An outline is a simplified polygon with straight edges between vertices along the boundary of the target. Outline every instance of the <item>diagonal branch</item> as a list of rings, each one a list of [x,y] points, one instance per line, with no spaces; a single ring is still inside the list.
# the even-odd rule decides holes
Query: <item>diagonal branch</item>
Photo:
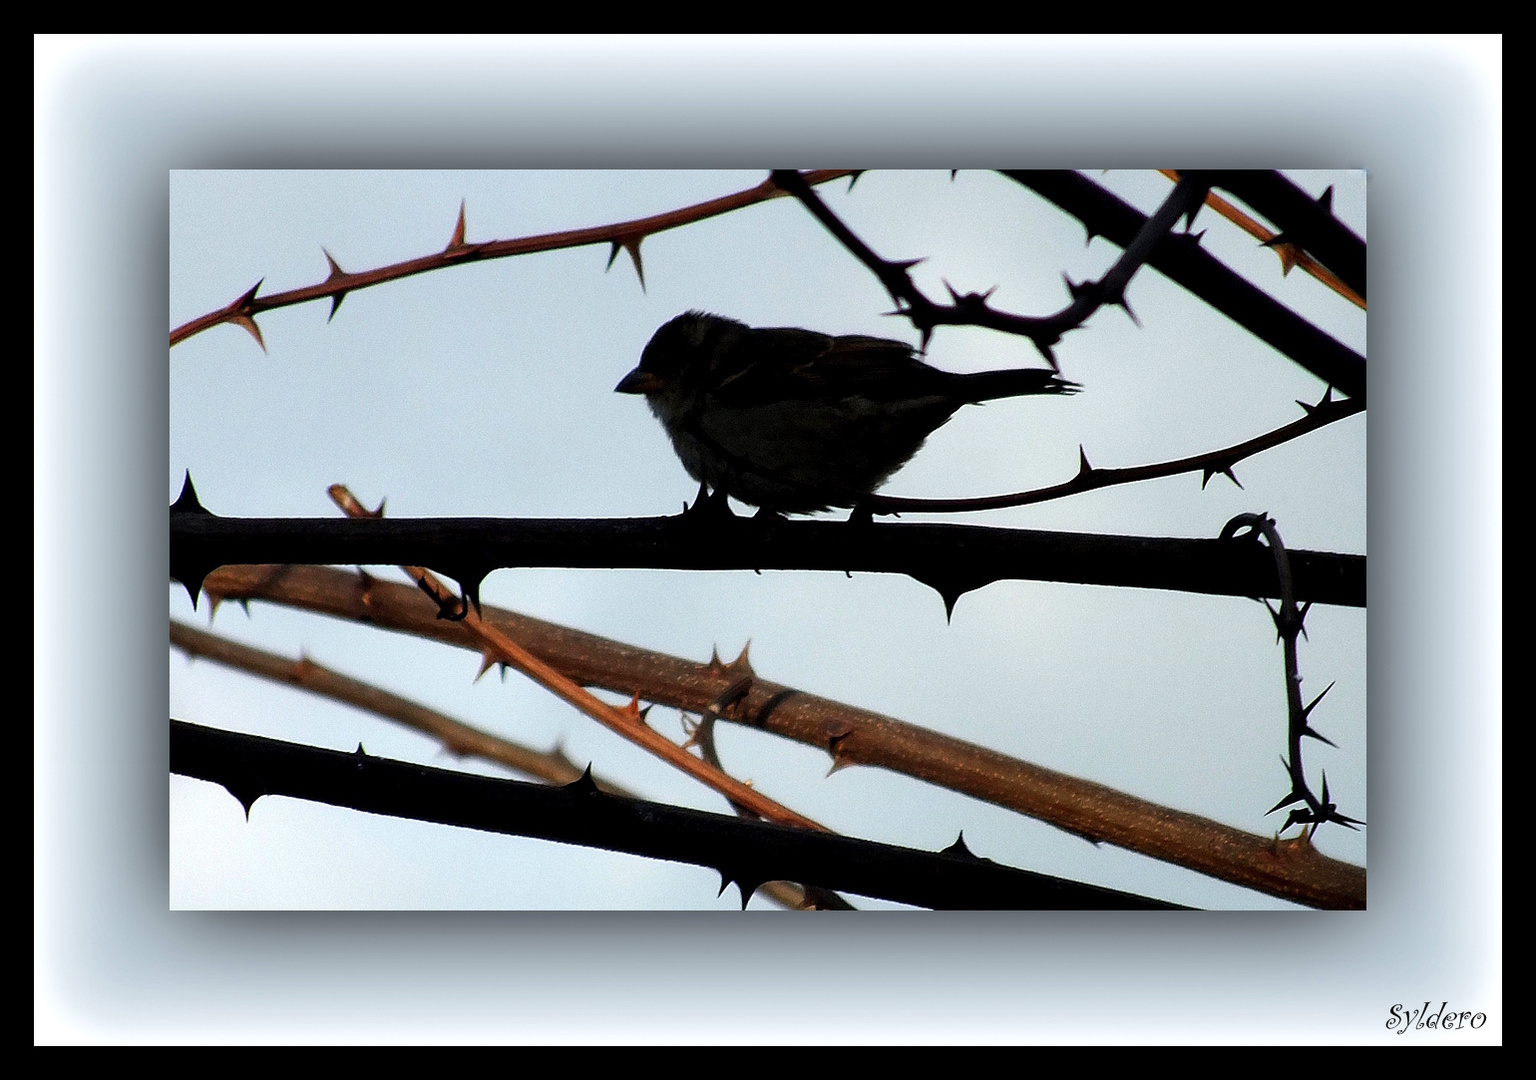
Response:
[[[1365,297],[1353,289],[1340,277],[1319,262],[1294,242],[1266,228],[1232,204],[1214,193],[1208,193],[1204,202],[1215,212],[1238,226],[1265,246],[1271,247],[1280,259],[1283,277],[1294,267],[1298,267],[1363,310],[1367,307]],[[1181,177],[1177,170],[1158,170],[1170,179],[1176,181]]]
[[[1237,483],[1232,470],[1243,459],[1365,410],[1365,404],[1351,399],[1336,400],[1327,395],[1318,405],[1304,405],[1305,417],[1247,441],[1218,450],[1165,462],[1125,468],[1096,468],[1090,465],[1085,452],[1080,450],[1080,471],[1073,479],[1058,484],[1009,495],[948,499],[912,498],[874,494],[862,497],[858,509],[884,514],[903,511],[948,512],[995,509],[1040,503],[1095,489],[1194,472],[1203,472],[1202,488],[1214,474],[1224,474]]]
[[[246,804],[263,795],[284,795],[386,815],[627,852],[643,856],[712,867],[740,888],[743,905],[764,881],[791,878],[919,906],[954,909],[1169,910],[1179,905],[1008,867],[954,848],[935,853],[603,794],[588,778],[558,788],[432,768],[367,755],[361,747],[349,754],[170,720],[170,771],[223,785]]]
[[[897,772],[1034,817],[1096,842],[1106,842],[1262,892],[1321,908],[1356,908],[1365,906],[1365,869],[1325,857],[1312,847],[1247,833],[1196,815],[1177,811],[892,718],[755,677],[719,716],[827,751],[835,764],[876,766]],[[695,662],[639,648],[490,606],[483,610],[484,621],[504,628],[528,649],[581,684],[638,693],[643,699],[703,715],[716,707],[740,679],[725,665]],[[211,574],[204,585],[211,601],[261,599],[482,651],[465,625],[440,619],[436,607],[415,589],[320,566],[230,566]]]
[[[1366,359],[1310,323],[1231,270],[1200,246],[1190,233],[1166,236],[1152,253],[1149,264],[1324,381],[1355,400],[1366,401]],[[1132,243],[1148,220],[1134,208],[1080,174],[1068,171],[1004,171],[1004,175],[1029,188],[1083,222],[1090,236],[1100,235],[1123,248]]]
[[[1367,246],[1363,240],[1332,214],[1332,187],[1317,201],[1278,172],[1273,170],[1225,170],[1207,174],[1207,180],[1228,190],[1281,228],[1280,236],[1266,238],[1265,243],[1289,244],[1310,253],[1331,270],[1349,290],[1360,297],[1363,307],[1367,289]]]
[[[754,187],[691,206],[631,221],[522,238],[466,243],[464,207],[448,244],[441,252],[370,270],[351,273],[342,270],[327,252],[330,275],[320,283],[258,298],[260,283],[226,306],[196,318],[170,331],[169,344],[173,346],[213,326],[228,323],[242,326],[260,343],[262,338],[254,320],[258,313],[326,298],[332,299],[332,316],[347,293],[382,283],[461,264],[551,250],[605,243],[612,245],[609,266],[621,248],[629,253],[644,286],[639,252],[641,243],[648,236],[785,195],[783,191],[768,180]],[[808,183],[820,184],[850,174],[852,170],[822,170],[807,174]]]
[[[200,658],[357,707],[396,722],[440,742],[447,752],[457,757],[475,756],[549,783],[566,784],[578,780],[585,771],[558,750],[539,751],[467,725],[419,703],[397,696],[376,686],[343,675],[302,656],[297,661],[171,620],[169,624],[169,643],[190,658]],[[605,780],[595,780],[601,790],[632,797],[635,793]]]

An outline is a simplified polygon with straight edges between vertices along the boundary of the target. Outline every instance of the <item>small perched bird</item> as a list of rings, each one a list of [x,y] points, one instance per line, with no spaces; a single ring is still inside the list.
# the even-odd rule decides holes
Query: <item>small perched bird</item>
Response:
[[[1072,393],[1079,387],[1045,369],[1013,369],[970,374],[947,373],[918,360],[910,344],[860,335],[837,337],[796,328],[752,328],[732,319],[691,310],[665,323],[645,346],[639,365],[618,382],[616,392],[644,394],[689,474],[714,490],[773,513],[805,513],[854,504],[902,467],[932,433],[963,405],[1019,395]]]

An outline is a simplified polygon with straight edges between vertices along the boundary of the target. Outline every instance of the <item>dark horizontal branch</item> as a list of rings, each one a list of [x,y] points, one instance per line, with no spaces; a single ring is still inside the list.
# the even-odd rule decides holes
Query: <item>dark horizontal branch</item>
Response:
[[[261,795],[284,795],[391,816],[606,849],[713,868],[739,886],[744,902],[765,881],[788,879],[924,907],[954,909],[1137,910],[1175,908],[1165,902],[1007,867],[970,854],[962,845],[933,853],[604,794],[586,778],[560,788],[491,778],[368,756],[362,750],[346,753],[202,727],[170,720],[170,772],[225,785],[247,808]]]
[[[1104,842],[1265,893],[1319,908],[1364,908],[1366,893],[1366,869],[1326,857],[1309,843],[1252,834],[1194,814],[1176,810],[901,720],[753,676],[741,692],[744,664],[694,661],[634,646],[489,605],[482,618],[582,685],[599,687],[702,715],[719,706],[721,720],[752,727],[826,751],[836,766],[861,765],[886,769],[1042,820],[1095,843]],[[415,587],[321,566],[236,566],[216,570],[205,583],[211,600],[263,600],[438,641],[479,653],[479,643],[465,623],[440,619],[436,605]]]
[[[1367,246],[1363,240],[1334,216],[1331,209],[1331,188],[1322,200],[1315,200],[1276,170],[1229,170],[1204,174],[1206,180],[1229,191],[1272,222],[1281,232],[1272,243],[1288,242],[1307,252],[1332,271],[1362,298],[1366,296],[1367,272]]]
[[[689,514],[656,518],[602,519],[241,519],[172,510],[170,517],[170,573],[194,594],[207,573],[221,565],[264,563],[428,566],[457,580],[474,597],[487,573],[502,567],[633,568],[701,570],[814,570],[903,573],[938,590],[949,608],[960,595],[1001,579],[1041,580],[1252,597],[1278,597],[1278,583],[1272,559],[1254,542],[1082,534],[950,524],[762,520]],[[1296,598],[1317,603],[1366,606],[1366,556],[1294,551]]]
[[[1355,400],[1366,401],[1366,359],[1304,319],[1231,270],[1202,248],[1192,234],[1169,234],[1153,251],[1146,262],[1217,309],[1306,369]],[[1101,235],[1121,247],[1129,246],[1141,232],[1147,220],[1143,214],[1082,175],[1068,171],[1005,171],[1005,175],[1028,187],[1083,222],[1090,235]]]

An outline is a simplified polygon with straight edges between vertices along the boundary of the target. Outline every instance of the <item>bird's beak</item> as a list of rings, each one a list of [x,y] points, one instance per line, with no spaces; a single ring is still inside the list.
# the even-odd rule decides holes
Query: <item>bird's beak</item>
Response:
[[[615,387],[615,392],[633,394],[650,394],[660,391],[664,385],[664,380],[649,372],[636,368],[628,373]]]

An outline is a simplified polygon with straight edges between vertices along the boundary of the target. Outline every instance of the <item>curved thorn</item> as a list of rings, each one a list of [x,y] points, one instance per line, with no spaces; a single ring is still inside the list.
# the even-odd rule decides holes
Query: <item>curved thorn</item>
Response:
[[[267,350],[260,329],[252,317],[244,314],[238,314],[230,317],[230,322],[245,329],[256,341],[265,354]]]
[[[634,238],[625,242],[624,246],[631,258],[637,273],[637,276],[642,287],[642,293],[646,292],[646,288],[640,251],[641,238]]]

